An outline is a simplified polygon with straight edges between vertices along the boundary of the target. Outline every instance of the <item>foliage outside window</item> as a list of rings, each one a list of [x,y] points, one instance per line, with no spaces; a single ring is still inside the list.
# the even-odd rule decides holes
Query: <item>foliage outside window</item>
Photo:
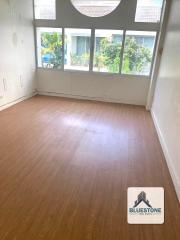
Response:
[[[122,44],[123,35],[123,31],[117,30],[96,30],[95,33],[95,45],[94,58],[94,62],[93,71],[103,72],[118,73],[119,71],[120,63],[120,59]]]
[[[48,68],[52,68],[56,69],[58,68],[62,68],[62,29],[52,28],[38,28],[37,31],[37,37],[38,57],[38,65],[39,67]]]
[[[65,54],[64,63],[64,68],[67,69],[78,70],[87,71],[89,70],[90,54],[90,48],[91,30],[89,29],[65,29],[65,43],[64,50]]]
[[[95,34],[93,66],[93,71],[96,72],[119,73],[125,74],[150,76],[150,73],[156,36],[156,32],[128,31],[126,33],[124,47],[122,50],[123,36],[123,31],[119,30],[95,30]],[[64,69],[78,70],[83,71],[89,71],[90,59],[91,31],[90,29],[65,29],[64,58],[63,61],[62,48],[63,50],[62,41],[62,29],[56,28],[37,28],[37,43],[38,63],[38,67],[60,69],[64,64]],[[120,69],[121,65],[123,69]]]
[[[147,32],[131,31],[127,31],[126,35],[124,51],[123,56],[123,62],[122,73],[126,74],[141,75],[147,75],[147,77],[150,73],[152,60],[156,34],[155,32]]]

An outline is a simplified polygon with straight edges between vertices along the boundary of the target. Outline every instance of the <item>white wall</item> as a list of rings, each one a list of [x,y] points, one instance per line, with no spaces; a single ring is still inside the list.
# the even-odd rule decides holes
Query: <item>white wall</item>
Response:
[[[27,96],[33,93],[33,92],[36,87],[35,80],[35,67],[34,44],[33,19],[33,9],[32,0],[0,0],[0,109],[5,108],[8,104]]]
[[[122,76],[105,74],[82,72],[64,71],[49,70],[37,69],[38,85],[38,90],[40,94],[56,95],[63,96],[79,98],[93,99],[103,101],[117,102],[124,103],[140,105],[146,105],[146,101],[149,87],[149,79],[146,77],[126,76]]]
[[[180,16],[179,18],[180,0],[173,0],[167,32],[165,42],[164,50],[158,78],[152,110],[152,112],[159,135],[168,164],[173,180],[179,199],[180,201]]]

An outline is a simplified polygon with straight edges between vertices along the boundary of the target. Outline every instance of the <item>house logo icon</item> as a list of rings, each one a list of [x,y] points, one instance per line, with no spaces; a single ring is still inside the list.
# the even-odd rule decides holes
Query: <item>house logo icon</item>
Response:
[[[164,222],[164,188],[160,187],[129,187],[127,193],[127,219],[129,224],[163,224]]]
[[[133,208],[135,208],[142,202],[144,202],[149,208],[153,208],[152,207],[149,202],[150,201],[146,199],[146,194],[143,190],[138,196],[138,197],[134,204]]]

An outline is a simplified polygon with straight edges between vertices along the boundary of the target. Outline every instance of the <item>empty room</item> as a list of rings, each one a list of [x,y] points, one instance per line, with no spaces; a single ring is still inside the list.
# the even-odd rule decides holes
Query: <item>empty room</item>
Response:
[[[0,240],[180,240],[180,18],[179,14],[180,0],[0,0],[0,156]]]

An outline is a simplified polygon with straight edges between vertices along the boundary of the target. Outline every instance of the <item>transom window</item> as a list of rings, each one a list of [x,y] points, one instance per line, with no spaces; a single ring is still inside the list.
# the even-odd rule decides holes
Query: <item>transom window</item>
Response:
[[[163,4],[164,0],[137,0],[137,6],[136,11],[135,22],[150,22],[155,23],[160,22],[161,15],[162,9]]]
[[[56,19],[56,0],[34,0],[35,12],[35,19],[45,19],[52,20]]]
[[[121,1],[122,0],[71,0],[72,3],[75,8],[81,13],[87,16],[92,17],[101,17],[107,15],[115,10]]]

